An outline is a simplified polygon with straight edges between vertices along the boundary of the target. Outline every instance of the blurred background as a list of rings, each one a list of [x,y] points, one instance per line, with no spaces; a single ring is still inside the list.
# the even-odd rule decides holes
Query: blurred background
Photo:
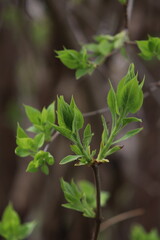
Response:
[[[16,156],[14,152],[16,145],[15,141],[17,122],[19,122],[23,128],[27,128],[29,125],[24,112],[23,104],[30,105],[39,109],[50,104],[59,95],[63,94],[68,102],[73,94],[79,108],[84,113],[106,108],[106,96],[109,88],[108,83],[108,78],[112,80],[115,86],[126,72],[130,61],[134,63],[139,74],[139,79],[143,80],[144,74],[146,79],[144,88],[145,96],[143,108],[137,116],[143,119],[144,131],[133,138],[124,142],[124,148],[118,153],[113,155],[109,164],[100,167],[102,185],[102,189],[110,192],[110,199],[103,211],[104,218],[107,219],[120,213],[141,207],[145,211],[144,215],[121,222],[105,230],[100,239],[117,240],[128,240],[130,229],[134,222],[142,224],[148,231],[152,228],[160,229],[160,99],[160,66],[157,60],[146,62],[138,56],[138,48],[134,45],[127,45],[127,52],[129,60],[125,58],[118,52],[106,60],[105,64],[97,69],[92,76],[85,76],[79,80],[75,80],[74,71],[67,69],[55,56],[55,50],[60,50],[64,47],[69,48],[80,49],[81,44],[91,42],[93,37],[98,34],[116,34],[124,28],[124,10],[121,4],[116,0],[0,0],[0,7],[0,216],[10,200],[21,217],[23,222],[38,219],[39,224],[29,240],[89,240],[93,221],[82,217],[81,214],[61,207],[61,204],[65,202],[60,186],[59,179],[63,176],[65,180],[72,180],[87,179],[93,181],[92,170],[82,167],[76,168],[71,164],[60,167],[58,163],[63,157],[70,153],[69,142],[59,135],[48,149],[55,155],[56,163],[52,168],[48,177],[39,172],[34,174],[24,172],[29,160],[28,158],[21,159]],[[134,0],[133,4],[132,15],[129,22],[129,33],[131,40],[138,40],[147,39],[148,34],[160,37],[160,1],[152,0]],[[93,139],[93,148],[98,148],[102,129],[100,113],[86,117],[86,122],[90,122],[95,135]],[[106,112],[105,116],[109,118]]]

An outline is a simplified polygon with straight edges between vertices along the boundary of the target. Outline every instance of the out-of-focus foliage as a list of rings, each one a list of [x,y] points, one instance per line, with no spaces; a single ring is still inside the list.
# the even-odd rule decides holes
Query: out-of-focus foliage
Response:
[[[27,129],[29,131],[35,134],[34,138],[30,138],[25,131],[21,128],[19,124],[18,123],[17,132],[17,137],[16,139],[17,147],[15,151],[16,154],[21,157],[31,156],[33,159],[29,164],[27,168],[28,173],[29,172],[37,172],[40,167],[41,171],[47,175],[49,174],[49,169],[47,165],[53,165],[54,163],[54,159],[52,155],[48,152],[40,150],[42,146],[43,146],[45,142],[50,142],[51,140],[54,129],[53,124],[55,121],[55,110],[54,103],[52,103],[46,108],[44,107],[41,112],[38,110],[30,106],[25,105],[25,108],[26,114],[32,125],[32,126]]]
[[[153,37],[149,36],[148,40],[137,41],[138,47],[140,49],[141,53],[139,54],[143,59],[148,60],[152,60],[154,57],[158,59],[159,61],[160,59],[160,38],[156,37]]]
[[[130,239],[131,240],[160,240],[160,237],[157,230],[154,230],[156,229],[149,231],[151,232],[146,232],[142,226],[138,225],[134,227],[133,228],[131,232]]]
[[[28,237],[32,232],[36,225],[36,223],[35,221],[23,224],[21,224],[20,218],[16,211],[13,208],[12,204],[9,204],[4,211],[1,222],[0,223],[0,235],[7,240],[22,240]]]
[[[61,179],[61,187],[63,191],[65,198],[68,203],[61,205],[67,208],[82,212],[83,214],[83,216],[93,218],[95,217],[96,201],[96,195],[94,185],[89,182],[84,180],[79,182],[77,186],[73,180],[69,183]],[[109,193],[104,191],[101,191],[101,206],[105,206],[106,203],[109,198]]]
[[[76,79],[78,79],[87,74],[92,74],[95,68],[99,65],[103,63],[106,58],[107,57],[115,51],[113,50],[121,49],[126,41],[128,40],[127,32],[126,31],[122,31],[114,36],[108,35],[101,35],[97,36],[94,38],[95,42],[93,43],[87,44],[82,46],[82,48],[79,52],[71,49],[66,49],[58,51],[56,51],[58,57],[64,65],[70,69],[75,69],[76,71],[75,76],[76,74]]]

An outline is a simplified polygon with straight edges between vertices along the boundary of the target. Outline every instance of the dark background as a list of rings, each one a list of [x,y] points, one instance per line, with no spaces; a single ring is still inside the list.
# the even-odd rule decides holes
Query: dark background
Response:
[[[30,174],[25,172],[29,159],[20,159],[13,153],[16,146],[15,140],[17,121],[26,129],[29,125],[24,113],[23,104],[31,105],[40,109],[55,100],[57,95],[63,94],[68,101],[73,94],[81,111],[85,113],[106,107],[106,96],[109,88],[108,83],[108,77],[116,84],[127,71],[129,61],[118,53],[107,59],[104,65],[98,68],[92,76],[86,76],[76,82],[74,72],[65,68],[55,56],[55,51],[65,47],[79,50],[81,44],[90,42],[95,34],[115,34],[124,28],[124,13],[122,5],[116,0],[17,0],[11,1],[1,0],[0,5],[0,216],[8,203],[12,201],[15,208],[19,213],[23,222],[38,219],[39,223],[37,228],[29,239],[34,240],[89,240],[93,221],[82,217],[80,213],[65,209],[60,206],[64,201],[59,182],[59,178],[63,176],[68,182],[73,176],[75,180],[83,179],[94,180],[90,168],[75,168],[70,164],[66,166],[59,166],[58,162],[65,156],[70,153],[69,142],[60,136],[53,142],[50,148],[56,159],[56,163],[52,168],[49,176],[45,176],[41,173]],[[160,229],[160,100],[160,93],[158,87],[160,83],[160,65],[158,61],[145,62],[137,55],[138,51],[137,47],[133,45],[127,45],[127,51],[130,62],[134,62],[140,79],[145,75],[146,79],[144,88],[145,96],[143,108],[137,116],[143,119],[144,131],[137,136],[125,142],[125,147],[118,154],[114,154],[109,164],[100,167],[102,184],[102,189],[110,192],[111,196],[109,201],[103,212],[105,219],[126,211],[142,207],[146,211],[143,216],[130,219],[106,229],[100,239],[117,240],[128,240],[130,229],[134,222],[141,223],[148,231],[152,228]],[[132,16],[129,22],[129,32],[131,40],[147,39],[148,34],[160,37],[160,0],[135,0],[133,5]],[[95,133],[93,144],[94,148],[98,147],[102,129],[101,125],[100,114],[85,118],[92,124],[92,129]]]

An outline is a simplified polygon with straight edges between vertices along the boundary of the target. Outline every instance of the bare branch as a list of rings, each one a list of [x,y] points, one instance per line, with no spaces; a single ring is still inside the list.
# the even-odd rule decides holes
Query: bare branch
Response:
[[[109,219],[101,224],[101,229],[100,227],[101,231],[103,231],[107,229],[107,228],[115,224],[131,218],[143,215],[145,212],[145,210],[140,208],[138,209],[132,210],[118,215]]]

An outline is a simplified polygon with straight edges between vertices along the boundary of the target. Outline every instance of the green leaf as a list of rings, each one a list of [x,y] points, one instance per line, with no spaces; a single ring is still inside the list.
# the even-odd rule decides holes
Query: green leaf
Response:
[[[72,131],[75,132],[82,128],[84,124],[84,119],[83,115],[79,109],[78,109],[77,105],[76,105],[73,97],[72,97],[70,105],[71,112],[73,112],[73,117],[74,115],[72,126]]]
[[[113,142],[113,144],[123,141],[139,133],[143,128],[138,128],[133,130],[132,130],[128,132],[121,138]]]
[[[104,207],[109,199],[110,197],[110,193],[105,191],[101,191],[100,197],[101,199],[101,207]]]
[[[134,72],[134,66],[135,65],[131,64],[125,77],[120,81],[118,85],[116,94],[117,98],[117,101],[119,109],[120,115],[124,117],[125,116],[130,112],[130,113],[134,113],[138,111],[141,107],[143,102],[143,94],[141,84],[139,85],[137,77]],[[142,84],[143,86],[143,81]]]
[[[102,55],[106,56],[110,54],[112,52],[113,48],[113,43],[110,42],[106,40],[103,40],[99,43],[98,48],[99,51]]]
[[[40,123],[41,115],[40,111],[30,106],[26,105],[24,105],[26,114],[31,123],[35,124],[39,124]]]
[[[47,165],[45,164],[41,166],[41,170],[44,174],[49,175],[49,169]]]
[[[114,49],[119,49],[123,47],[125,42],[128,40],[128,34],[126,30],[122,31],[119,33],[115,35],[114,40]]]
[[[116,152],[122,148],[122,146],[115,146],[113,147],[107,151],[105,155],[106,157]],[[115,142],[114,141],[114,143],[115,143]]]
[[[84,68],[79,68],[76,70],[76,74],[75,75],[77,80],[86,75],[87,74],[91,75],[94,70],[94,66],[90,65],[92,66]]]
[[[81,155],[68,155],[67,157],[63,158],[60,162],[61,165],[74,161],[83,156]]]
[[[83,154],[77,145],[71,145],[70,147],[73,152],[77,155],[82,155]]]
[[[26,223],[20,226],[18,235],[18,239],[23,239],[29,236],[33,231],[37,224],[36,221],[31,221],[33,222]]]
[[[152,60],[155,56],[159,61],[160,59],[160,38],[156,37],[153,37],[149,36],[148,40],[137,41],[138,48],[141,50],[139,51],[141,51],[139,55],[144,59],[147,60]]]
[[[83,145],[86,149],[90,144],[93,136],[93,133],[91,131],[91,125],[89,124],[87,124],[86,129],[85,127],[83,135],[83,139],[82,143],[83,141]]]
[[[47,111],[48,115],[47,116],[47,121],[49,121],[51,123],[55,123],[55,102],[54,102],[48,106]]]
[[[36,149],[34,142],[34,140],[30,138],[17,138],[16,141],[17,145],[22,149],[27,150],[35,151]]]
[[[42,109],[41,116],[41,124],[45,124],[47,120],[48,113],[46,108],[45,107]]]
[[[108,94],[107,99],[108,106],[112,114],[113,120],[115,123],[116,119],[116,115],[119,114],[118,106],[117,102],[117,98],[114,90],[110,81],[110,90]]]
[[[34,137],[34,142],[37,148],[37,149],[43,146],[44,142],[44,134],[42,133],[39,134]]]
[[[56,51],[57,55],[57,58],[59,58],[63,64],[67,67],[71,69],[76,69],[78,68],[80,64],[79,61],[79,52],[78,52],[74,50],[66,49],[60,51]]]
[[[17,126],[17,137],[22,138],[27,138],[28,136],[22,128],[21,128],[19,124]]]
[[[21,157],[25,157],[30,155],[32,153],[28,150],[26,150],[19,147],[18,146],[15,150],[16,155],[20,156]]]
[[[31,161],[28,165],[26,171],[27,172],[33,173],[38,171],[38,167],[36,165],[34,161]]]
[[[12,222],[12,226],[14,227],[20,224],[20,219],[18,215],[14,209],[13,208],[12,204],[10,203],[5,210],[2,217],[2,222],[5,222],[7,225],[7,222],[11,224],[11,220]]]
[[[54,159],[52,155],[48,152],[46,152],[42,150],[38,151],[35,155],[34,158],[29,164],[26,171],[29,172],[37,172],[40,167],[41,171],[47,175],[49,174],[49,169],[47,165],[47,164],[49,165],[53,165],[54,163]]]
[[[123,120],[122,127],[124,127],[130,123],[135,122],[142,122],[142,120],[138,118],[134,117],[127,117],[129,118],[124,118]]]
[[[53,127],[54,127],[56,131],[60,132],[62,135],[71,140],[73,140],[72,133],[71,131],[63,127],[60,127],[54,124],[53,123]]]
[[[101,116],[103,127],[102,137],[102,141],[103,145],[106,145],[109,135],[109,133],[105,118],[103,117],[105,116]]]

